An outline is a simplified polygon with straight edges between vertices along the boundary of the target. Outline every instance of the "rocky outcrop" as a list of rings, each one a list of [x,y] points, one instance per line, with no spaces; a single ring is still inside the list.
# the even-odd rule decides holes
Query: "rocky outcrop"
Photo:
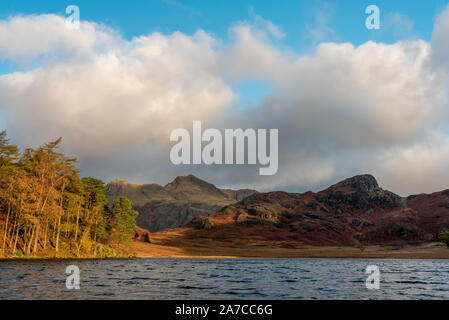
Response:
[[[334,206],[341,204],[350,206],[359,209],[363,209],[368,207],[368,205],[373,205],[383,207],[398,207],[402,206],[402,202],[401,197],[389,191],[384,190],[378,186],[376,179],[371,175],[358,175],[338,183],[321,192],[318,196],[319,199],[326,201],[329,205]]]
[[[191,223],[197,229],[210,230],[214,228],[214,223],[207,217],[202,216],[198,216],[193,219]]]
[[[232,190],[228,189],[224,189],[223,192],[226,193],[229,199],[232,199],[236,201],[240,201],[249,196],[255,193],[255,190],[249,189]]]

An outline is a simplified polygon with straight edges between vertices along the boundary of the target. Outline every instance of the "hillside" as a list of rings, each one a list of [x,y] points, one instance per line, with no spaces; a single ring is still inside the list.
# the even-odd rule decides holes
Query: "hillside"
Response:
[[[122,180],[116,180],[106,185],[108,200],[111,202],[119,196],[124,196],[133,201],[135,210],[139,211],[139,215],[137,218],[137,224],[141,227],[153,232],[166,229],[179,227],[190,221],[195,217],[208,215],[217,211],[223,207],[239,201],[256,192],[255,190],[244,189],[240,190],[219,189],[214,185],[198,178],[192,175],[176,177],[173,181],[164,186],[153,184],[135,185]]]
[[[364,256],[363,251],[367,248],[366,256],[379,257],[391,257],[395,254],[372,248],[390,246],[399,248],[436,241],[439,233],[449,229],[449,190],[428,194],[415,195],[403,198],[389,191],[380,188],[375,178],[370,175],[360,175],[342,181],[320,192],[292,193],[283,192],[255,193],[237,203],[226,206],[219,211],[207,217],[196,217],[189,223],[180,228],[152,234],[152,243],[160,248],[188,256],[204,254],[228,256],[341,256]],[[438,252],[427,252],[427,247],[420,254],[424,257],[441,257],[439,246],[432,249]],[[338,251],[343,247],[357,248],[361,253]],[[144,256],[151,256],[153,249],[149,248],[138,253]],[[408,257],[413,255],[413,250],[409,250],[401,256]],[[330,255],[326,248],[334,248]]]

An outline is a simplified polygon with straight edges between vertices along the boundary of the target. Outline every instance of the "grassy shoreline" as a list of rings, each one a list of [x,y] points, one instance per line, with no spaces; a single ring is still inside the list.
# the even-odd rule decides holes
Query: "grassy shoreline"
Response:
[[[106,256],[104,255],[102,256],[98,254],[82,254],[78,256],[69,251],[61,252],[57,253],[53,250],[48,250],[45,252],[41,252],[37,254],[29,255],[23,255],[19,256],[11,254],[0,254],[0,261],[11,260],[95,260],[118,259],[127,259],[136,257],[135,253],[129,250],[117,249],[113,249],[112,254]]]
[[[19,261],[28,260],[47,260],[51,261],[72,260],[103,260],[157,258],[194,258],[198,259],[205,258],[241,259],[248,258],[323,258],[346,259],[356,258],[357,259],[449,259],[449,250],[443,245],[439,243],[426,243],[418,245],[388,246],[367,246],[362,249],[357,247],[333,246],[318,246],[302,245],[295,248],[282,248],[279,243],[255,243],[245,246],[237,247],[227,246],[222,243],[214,242],[202,243],[202,245],[190,246],[188,242],[182,246],[167,245],[134,241],[127,256],[108,257],[88,256],[77,257],[75,256],[24,256],[20,257],[12,256],[0,256],[0,262],[3,261],[15,260]]]
[[[149,258],[153,257],[166,258],[280,258],[343,258],[347,259],[354,258],[373,259],[371,258],[416,259],[449,259],[449,251],[445,246],[440,243],[425,243],[417,245],[389,246],[383,246],[377,245],[364,247],[363,249],[356,247],[334,246],[319,246],[301,245],[291,248],[285,248],[285,243],[267,242],[256,242],[242,246],[237,246],[227,243],[216,241],[204,241],[200,244],[193,244],[186,242],[180,245],[170,245],[154,243],[134,243],[133,249],[138,258]]]

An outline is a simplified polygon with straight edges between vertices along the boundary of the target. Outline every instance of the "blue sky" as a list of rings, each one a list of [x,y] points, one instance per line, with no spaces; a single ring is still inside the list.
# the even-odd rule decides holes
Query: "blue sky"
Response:
[[[2,0],[0,4],[0,18],[4,19],[11,15],[50,13],[64,15],[66,6],[74,3],[81,9],[81,19],[104,23],[117,29],[127,38],[157,31],[164,33],[170,33],[178,30],[190,34],[199,29],[203,29],[222,38],[226,38],[229,26],[237,21],[248,20],[250,7],[257,14],[271,21],[286,33],[285,44],[292,48],[300,49],[313,43],[307,33],[307,27],[317,27],[316,12],[326,12],[329,26],[335,31],[339,41],[348,41],[358,44],[371,39],[388,42],[397,40],[393,32],[371,32],[364,28],[365,12],[366,5],[374,4],[380,7],[382,21],[384,25],[390,13],[399,13],[410,18],[414,25],[414,34],[425,39],[430,38],[435,16],[443,9],[447,1],[439,0],[415,1],[406,0],[344,1],[291,0],[281,1],[264,0],[252,1],[239,0],[215,1],[139,0],[117,1],[95,0],[59,1],[43,0],[39,1],[31,0]]]

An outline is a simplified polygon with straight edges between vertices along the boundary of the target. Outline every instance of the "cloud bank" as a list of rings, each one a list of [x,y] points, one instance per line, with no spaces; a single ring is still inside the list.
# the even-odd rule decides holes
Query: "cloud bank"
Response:
[[[436,20],[432,40],[405,40],[390,44],[367,42],[357,47],[349,43],[320,43],[312,54],[300,55],[278,44],[285,35],[276,25],[252,12],[252,21],[237,23],[229,28],[233,41],[226,43],[201,30],[190,36],[179,32],[167,35],[155,33],[126,40],[109,27],[82,20],[80,30],[67,30],[64,18],[54,15],[18,16],[0,21],[0,58],[13,61],[17,64],[33,62],[35,66],[26,71],[0,75],[0,104],[10,136],[21,146],[35,146],[60,136],[64,138],[64,150],[79,158],[82,174],[100,177],[107,181],[117,178],[127,179],[136,183],[153,182],[164,183],[176,176],[192,173],[221,186],[256,188],[262,190],[281,189],[296,190],[317,189],[345,177],[365,172],[374,174],[383,186],[404,195],[419,192],[428,192],[449,188],[449,176],[444,168],[449,159],[448,77],[449,73],[449,7]],[[229,128],[279,128],[279,172],[273,177],[260,177],[256,166],[174,166],[169,162],[170,132],[177,127],[191,128],[192,120],[201,120],[204,127]],[[232,89],[231,82],[258,78],[271,81],[273,88],[260,105],[244,108],[236,108],[237,95]]]

